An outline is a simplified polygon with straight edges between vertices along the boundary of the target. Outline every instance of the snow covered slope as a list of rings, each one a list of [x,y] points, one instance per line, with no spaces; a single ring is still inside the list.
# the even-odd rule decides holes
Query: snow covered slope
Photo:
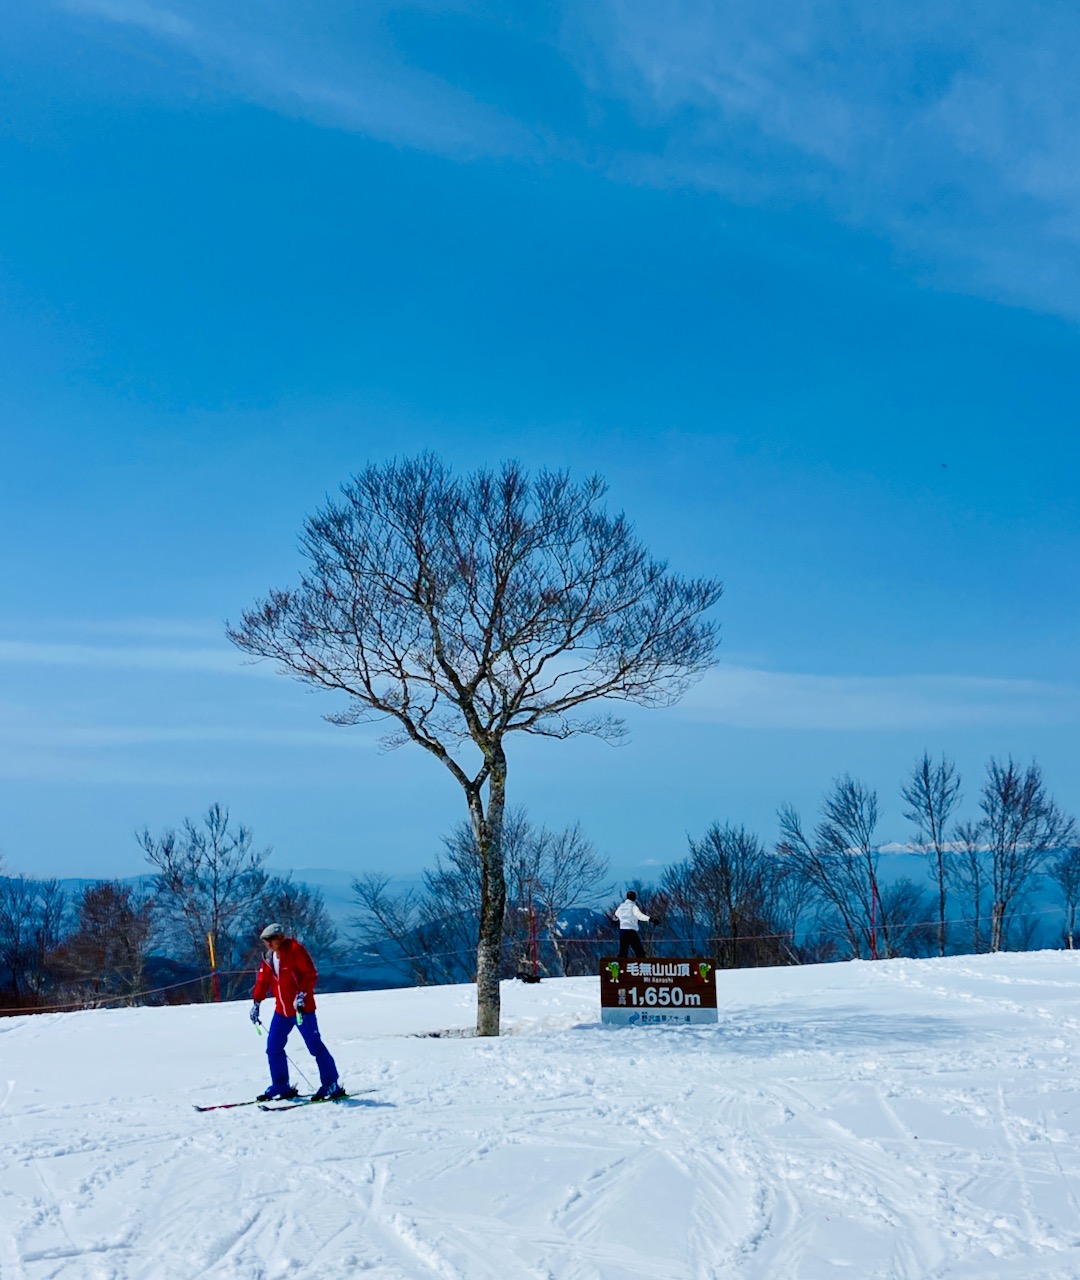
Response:
[[[225,1280],[336,1280],[340,1277],[656,1278],[988,1280],[1080,1277],[1080,956],[1041,953],[721,973],[719,1027],[611,1030],[598,1026],[598,980],[575,979],[504,987],[505,1036],[497,1041],[434,1034],[472,1026],[473,991],[462,987],[331,995],[319,1002],[322,1028],[351,1088],[375,1090],[344,1103],[268,1115],[253,1107],[199,1114],[190,1104],[250,1097],[265,1082],[263,1043],[247,1021],[245,1004],[59,1015],[0,1020],[0,1274],[4,1280]],[[289,1053],[311,1078],[310,1061],[295,1035]]]

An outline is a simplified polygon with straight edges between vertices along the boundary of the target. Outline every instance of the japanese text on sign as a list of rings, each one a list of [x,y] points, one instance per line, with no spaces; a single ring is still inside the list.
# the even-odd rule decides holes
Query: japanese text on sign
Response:
[[[600,969],[602,1022],[618,1025],[689,1024],[715,1023],[717,1019],[715,972],[712,963],[698,958],[641,960],[607,958],[601,961]]]

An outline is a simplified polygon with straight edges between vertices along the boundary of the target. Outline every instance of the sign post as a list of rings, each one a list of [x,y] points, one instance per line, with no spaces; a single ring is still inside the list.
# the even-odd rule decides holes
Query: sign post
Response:
[[[613,1025],[689,1025],[716,1024],[718,1019],[714,964],[699,958],[663,958],[643,959],[605,958],[600,963],[601,1003],[601,1022]]]

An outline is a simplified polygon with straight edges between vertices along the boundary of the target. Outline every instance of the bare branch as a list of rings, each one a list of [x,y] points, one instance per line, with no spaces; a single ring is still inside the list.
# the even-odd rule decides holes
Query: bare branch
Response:
[[[575,485],[563,471],[530,474],[514,462],[459,478],[431,453],[365,469],[342,487],[341,495],[308,520],[301,543],[307,563],[295,589],[269,592],[227,634],[247,654],[272,660],[285,672],[318,687],[345,695],[348,705],[327,717],[342,726],[375,719],[391,722],[385,746],[414,742],[443,763],[464,791],[484,873],[477,972],[481,1034],[497,1033],[499,940],[505,891],[501,848],[507,765],[504,739],[516,732],[560,739],[582,733],[613,739],[622,731],[611,704],[670,705],[716,660],[717,624],[704,616],[722,595],[718,580],[681,578],[647,553],[624,516],[603,511],[604,483],[597,476]]]

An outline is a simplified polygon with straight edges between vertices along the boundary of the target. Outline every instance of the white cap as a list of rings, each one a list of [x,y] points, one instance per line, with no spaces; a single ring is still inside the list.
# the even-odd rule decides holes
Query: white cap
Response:
[[[285,935],[285,930],[282,924],[274,922],[270,924],[263,929],[260,936],[262,940],[267,940],[273,937]]]

